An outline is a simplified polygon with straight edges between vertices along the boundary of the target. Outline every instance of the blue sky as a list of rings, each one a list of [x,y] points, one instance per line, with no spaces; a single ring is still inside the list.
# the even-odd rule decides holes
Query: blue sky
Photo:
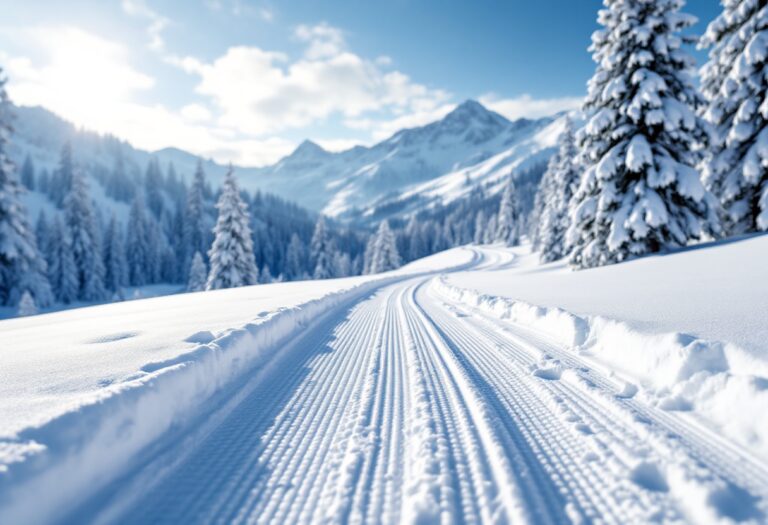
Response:
[[[333,150],[379,141],[402,127],[420,125],[440,117],[464,99],[475,98],[510,118],[539,116],[577,106],[594,67],[587,50],[600,0],[520,0],[490,1],[424,0],[354,1],[282,0],[276,3],[257,0],[30,0],[5,6],[0,28],[0,61],[9,77],[9,93],[16,103],[43,105],[85,128],[112,133],[148,150],[175,146],[225,162],[257,165],[275,161],[308,137]],[[701,18],[696,33],[720,11],[716,0],[692,0],[685,10]]]

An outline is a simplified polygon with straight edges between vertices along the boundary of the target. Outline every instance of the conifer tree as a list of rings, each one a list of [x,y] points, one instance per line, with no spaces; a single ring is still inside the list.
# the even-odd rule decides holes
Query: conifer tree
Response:
[[[520,228],[520,208],[512,175],[510,175],[504,188],[497,217],[495,239],[497,242],[501,242],[508,246],[514,246],[519,244]]]
[[[106,271],[105,278],[105,285],[107,289],[113,292],[119,291],[121,287],[126,285],[128,281],[128,270],[122,230],[116,218],[113,214],[107,229],[107,234],[104,246],[104,263]]]
[[[49,264],[49,278],[57,300],[66,304],[76,301],[79,293],[78,271],[73,257],[71,236],[65,224],[56,216],[51,225],[48,250]]]
[[[246,205],[241,198],[231,165],[224,181],[221,195],[216,206],[218,210],[218,217],[214,232],[214,241],[209,253],[209,259],[211,263],[210,272],[206,287],[209,290],[250,285],[258,283],[258,268],[256,267],[250,227],[250,218]]]
[[[104,284],[105,271],[101,255],[102,251],[99,242],[100,237],[97,228],[99,228],[94,212],[85,179],[80,170],[74,170],[71,190],[65,199],[64,206],[64,212],[65,224],[71,237],[71,250],[77,271],[79,287],[78,298],[85,301],[97,301],[102,300],[107,296]]]
[[[475,220],[473,242],[479,245],[484,243],[485,236],[488,223],[484,210],[480,209],[476,215]]]
[[[735,234],[749,231],[768,230],[768,100],[765,95],[768,90],[768,4],[763,0],[728,0],[723,2],[723,11],[708,27],[699,44],[704,48],[710,48],[709,61],[701,70],[701,88],[708,103],[702,116],[714,126],[708,153],[702,166],[705,184],[720,200],[724,209],[724,225],[728,233]]]
[[[36,184],[35,171],[33,163],[30,156],[28,154],[25,158],[22,168],[21,175],[21,181],[25,188],[26,188],[30,191],[34,191],[36,188]]]
[[[336,248],[326,224],[325,217],[321,214],[316,224],[310,246],[310,260],[314,264],[313,279],[325,279],[334,277],[334,260]]]
[[[605,0],[606,8],[600,11],[598,21],[604,28],[593,33],[591,50],[598,68],[589,83],[585,109],[590,115],[580,139],[584,172],[572,204],[567,240],[572,247],[570,258],[572,266],[583,268],[618,262],[631,257],[685,244],[717,230],[716,202],[705,190],[694,167],[698,161],[697,144],[704,138],[702,122],[694,112],[698,97],[689,74],[694,61],[682,48],[684,40],[679,33],[696,20],[680,11],[682,0]]]
[[[129,214],[129,218],[127,230],[126,249],[126,256],[128,268],[129,283],[133,286],[140,286],[148,283],[147,268],[148,255],[147,238],[147,222],[142,195],[139,191],[134,198]]]
[[[559,138],[559,149],[551,159],[546,172],[542,179],[543,208],[537,220],[539,226],[537,234],[538,242],[538,248],[541,253],[541,261],[546,262],[557,260],[567,255],[567,245],[565,241],[565,235],[570,222],[568,213],[570,201],[578,187],[580,175],[576,160],[578,155],[575,143],[574,131],[570,119],[566,118],[565,127]]]
[[[187,195],[186,214],[184,222],[184,243],[185,247],[184,260],[186,261],[185,270],[191,265],[191,259],[195,252],[199,252],[206,261],[209,247],[208,240],[208,229],[206,228],[205,205],[205,176],[201,161],[198,162],[193,180]]]
[[[49,194],[51,198],[58,207],[63,208],[66,197],[71,192],[74,173],[74,167],[72,157],[72,148],[68,141],[62,148],[58,167],[54,174],[53,178],[49,183]]]
[[[11,124],[10,104],[4,87],[5,83],[0,69],[0,304],[9,305],[17,305],[24,292],[29,292],[39,306],[47,306],[52,300],[50,286],[46,276],[46,264],[38,249],[33,231],[30,226],[25,209],[20,200],[22,189],[15,172],[15,168],[7,156],[6,150],[12,129]]]
[[[192,292],[202,291],[205,290],[208,277],[208,272],[204,261],[201,254],[196,251],[192,259],[192,260],[187,287],[187,291]]]
[[[373,274],[393,270],[399,268],[402,262],[396,246],[394,235],[391,230],[388,221],[384,220],[380,224],[375,236],[375,240],[373,244],[369,273]]]
[[[305,259],[303,243],[297,234],[293,233],[286,252],[284,274],[288,276],[289,279],[298,279],[304,276],[306,272],[304,262]]]
[[[20,317],[35,315],[38,313],[38,310],[33,297],[28,290],[25,290],[21,297],[18,307],[17,315]]]

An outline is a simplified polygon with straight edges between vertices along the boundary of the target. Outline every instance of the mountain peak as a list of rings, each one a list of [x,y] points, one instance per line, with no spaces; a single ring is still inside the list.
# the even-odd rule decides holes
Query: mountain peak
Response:
[[[495,126],[509,124],[508,120],[497,113],[488,109],[479,102],[473,99],[468,99],[461,103],[446,116],[443,121],[449,123],[460,123],[463,125],[468,125],[473,122],[476,122],[485,125],[490,125]]]
[[[303,141],[299,145],[290,156],[295,157],[299,156],[302,157],[315,156],[329,153],[316,143],[310,140],[306,139]]]

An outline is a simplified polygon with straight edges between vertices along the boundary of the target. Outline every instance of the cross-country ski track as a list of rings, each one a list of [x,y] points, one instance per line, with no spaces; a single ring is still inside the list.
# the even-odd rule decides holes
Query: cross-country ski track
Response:
[[[154,523],[648,523],[765,520],[768,495],[768,465],[698,422],[692,414],[665,411],[642,402],[615,379],[582,361],[579,354],[528,328],[449,299],[434,285],[435,273],[392,282],[326,313],[296,332],[274,360],[205,405],[189,428],[175,429],[133,460],[131,470],[102,489],[74,512],[61,518],[66,522]],[[476,249],[475,266],[487,271],[512,264],[508,257],[491,249]]]

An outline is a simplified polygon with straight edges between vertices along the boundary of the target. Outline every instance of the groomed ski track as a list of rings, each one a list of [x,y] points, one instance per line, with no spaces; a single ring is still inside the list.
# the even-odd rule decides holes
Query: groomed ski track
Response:
[[[269,366],[231,388],[225,398],[202,408],[196,423],[159,443],[135,462],[135,468],[64,520],[68,522],[155,523],[602,523],[692,522],[713,519],[762,521],[768,496],[768,467],[685,414],[656,409],[622,391],[623,385],[582,362],[579,355],[522,326],[499,320],[442,296],[428,275],[382,286],[361,300],[328,313],[300,331]],[[489,271],[512,264],[507,251],[473,248],[476,252],[476,270]]]

